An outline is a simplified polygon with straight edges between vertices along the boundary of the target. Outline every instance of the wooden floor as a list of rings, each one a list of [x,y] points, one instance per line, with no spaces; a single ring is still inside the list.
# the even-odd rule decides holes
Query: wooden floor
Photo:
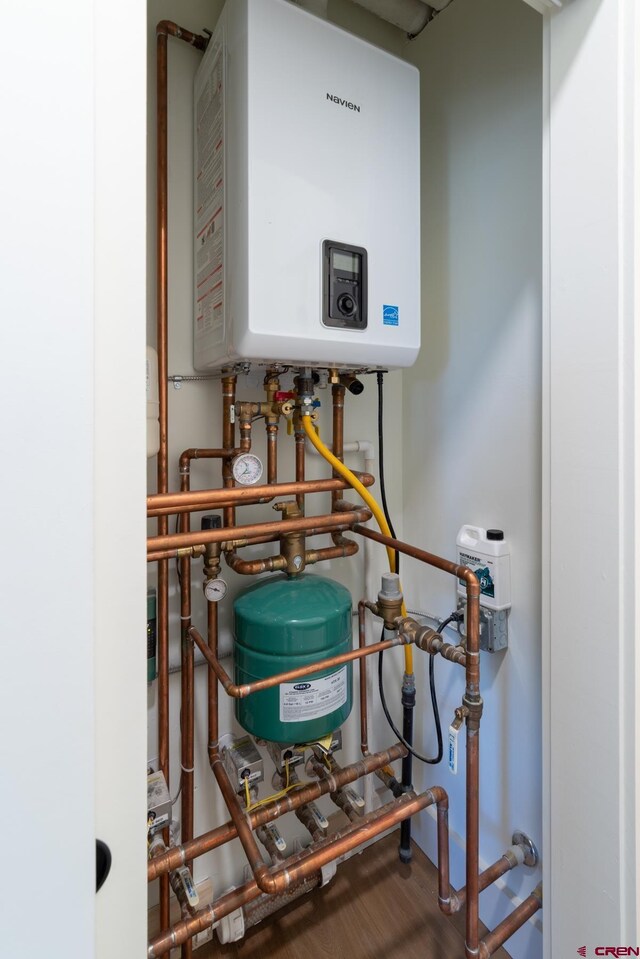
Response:
[[[464,959],[464,915],[448,918],[440,913],[437,903],[437,872],[423,853],[414,845],[413,863],[402,866],[397,857],[397,835],[390,835],[339,866],[336,877],[328,887],[318,890],[251,929],[243,941],[225,946],[219,944],[214,932],[214,942],[194,951],[195,959],[311,959]],[[503,948],[495,953],[496,959],[509,959],[508,953]]]

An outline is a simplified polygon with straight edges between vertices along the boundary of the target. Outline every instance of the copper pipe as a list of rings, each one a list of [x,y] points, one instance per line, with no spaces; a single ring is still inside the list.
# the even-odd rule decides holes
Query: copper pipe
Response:
[[[319,823],[314,812],[309,804],[299,807],[295,812],[295,816],[311,836],[313,841],[317,841],[328,833]],[[295,768],[288,770],[286,777],[283,770],[280,774],[280,780],[283,788],[293,785],[300,787],[302,786]]]
[[[332,534],[341,540],[337,544],[315,550],[307,550],[305,553],[305,565],[311,565],[329,559],[350,557],[356,554],[360,550],[357,543],[342,536],[338,533]]]
[[[397,637],[378,643],[374,646],[368,646],[364,649],[359,648],[337,656],[324,659],[320,661],[247,684],[239,685],[234,684],[219,660],[213,655],[196,628],[192,626],[189,633],[192,638],[217,676],[226,692],[232,698],[244,698],[256,692],[276,686],[284,682],[288,682],[351,662],[390,648],[405,644],[401,638]]]
[[[272,802],[249,813],[249,819],[252,829],[276,819],[289,812],[294,812],[325,795],[333,788],[340,788],[348,785],[390,763],[403,758],[406,753],[405,747],[398,743],[381,752],[372,754],[355,763],[346,766],[328,780],[304,785],[279,800]],[[199,857],[235,838],[237,833],[232,822],[227,823],[183,845],[173,847],[164,854],[148,863],[148,882],[179,867],[188,861]],[[210,741],[217,738],[217,729],[212,736],[210,730]]]
[[[182,667],[181,676],[181,768],[180,776],[181,794],[181,837],[183,843],[193,838],[194,832],[194,648],[188,632],[191,625],[191,560],[189,556],[184,556],[179,560],[180,572],[180,631]],[[190,514],[180,514],[180,529],[184,534],[190,530]],[[190,473],[182,470],[180,478],[182,490],[189,491]],[[191,868],[190,861],[187,866]]]
[[[285,557],[281,555],[274,556],[249,560],[244,560],[234,551],[228,551],[224,553],[227,565],[237,573],[245,575],[256,575],[262,572],[284,570],[287,565],[287,561]]]
[[[344,458],[344,405],[345,387],[339,383],[332,386],[332,411],[333,415],[332,422],[332,449],[334,456],[342,462]],[[333,493],[332,498],[332,505],[337,497]],[[339,475],[334,471],[332,476],[336,477]]]
[[[371,519],[371,513],[367,508],[363,507],[342,513],[339,518],[334,514],[327,514],[309,519],[305,517],[294,519],[279,520],[258,524],[234,527],[232,533],[241,539],[275,533],[281,534],[297,531],[305,531],[311,521],[316,529],[331,527],[347,528]],[[151,551],[173,548],[180,549],[203,544],[228,541],[230,537],[230,529],[222,528],[184,534],[180,533],[147,538],[147,549]]]
[[[163,559],[173,559],[188,554],[194,557],[203,555],[205,551],[205,546],[201,544],[197,546],[187,547],[181,549],[177,548],[166,550],[150,550],[147,555],[147,562],[153,562]],[[280,537],[276,532],[260,536],[253,536],[232,541],[232,550],[241,547],[279,541]],[[342,522],[338,522],[334,525],[329,525],[304,531],[307,537],[346,530],[351,527]],[[344,547],[326,547],[327,554],[323,554],[321,558],[332,558],[328,551],[336,550],[336,556],[344,556]],[[228,547],[223,543],[223,549]],[[323,551],[319,550],[315,552],[321,553]],[[308,519],[313,522],[313,517]],[[316,558],[316,562],[321,560]]]
[[[171,514],[183,512],[194,512],[209,508],[217,508],[228,503],[240,505],[249,502],[269,502],[275,498],[300,493],[309,494],[317,492],[328,492],[349,489],[349,485],[344,479],[335,478],[331,479],[307,480],[301,482],[280,483],[272,485],[191,491],[190,493],[170,493],[151,495],[147,497],[148,516],[153,510],[159,515],[163,513]],[[375,480],[372,474],[353,471],[366,488],[372,486]]]
[[[206,49],[208,39],[183,29],[171,21],[161,21],[157,26],[157,96],[156,119],[157,143],[157,185],[156,208],[157,237],[156,244],[156,314],[159,399],[159,450],[157,458],[157,490],[160,495],[167,493],[168,487],[168,147],[167,130],[168,126],[167,37],[172,36],[183,40],[201,50]],[[168,560],[162,559],[158,568],[158,600],[157,619],[158,641],[158,751],[160,767],[169,786],[169,692],[168,669]],[[161,880],[160,897],[160,922],[163,927],[169,923],[169,878]],[[158,521],[158,536],[164,536],[168,531],[168,519],[161,517]],[[168,830],[164,839],[168,842]]]
[[[361,659],[359,665],[359,690],[360,712],[361,746],[362,755],[367,755],[369,751],[368,740],[367,699],[367,680],[366,673],[367,663],[366,659]],[[358,624],[359,648],[362,649],[366,648],[365,606],[365,601],[361,600],[358,604]]]
[[[200,932],[211,927],[215,922],[262,895],[261,891],[255,882],[249,882],[223,896],[215,902],[203,909],[198,911],[191,917],[183,920],[170,927],[165,927],[161,934],[148,943],[147,959],[157,959],[169,952],[174,948],[191,939]]]
[[[182,452],[179,463],[180,469],[189,468],[189,461],[203,459],[218,459],[231,458],[239,454],[240,450],[236,449],[210,448],[190,448]]]
[[[163,20],[158,23],[156,31],[158,38],[170,36],[181,40],[203,52],[206,50],[209,41],[208,37],[195,34],[188,30],[169,20]]]
[[[478,952],[479,934],[478,930],[479,866],[479,731],[483,705],[480,692],[479,657],[479,602],[480,590],[477,578],[470,569],[365,527],[355,526],[354,531],[463,580],[466,584],[467,600],[467,640],[465,673],[466,679],[463,706],[466,711],[466,889],[467,900],[465,948],[467,959],[476,959]]]
[[[172,889],[180,906],[182,918],[186,918],[194,914],[195,910],[190,904],[187,897],[184,883],[176,871],[169,873],[169,881]],[[149,851],[149,855],[150,859],[166,854],[167,849],[161,837],[157,835],[152,839]],[[187,952],[191,952],[191,943],[183,945],[183,952],[187,946]]]
[[[436,798],[437,810],[437,843],[438,865],[438,884],[439,908],[446,914],[450,914],[456,911],[459,907],[456,895],[450,884],[449,834],[448,813],[448,797],[446,793],[441,787],[437,787],[439,792]]]
[[[366,537],[414,558],[428,565],[441,570],[467,582],[472,582],[479,588],[477,578],[468,567],[457,564],[449,560],[383,534],[367,527],[355,527],[354,531]]]
[[[339,383],[332,386],[332,410],[333,414],[332,423],[332,450],[335,456],[342,462],[344,461],[344,408],[345,386]],[[335,532],[332,536],[333,544],[348,549],[353,541]],[[332,510],[337,510],[340,497],[338,492],[332,492]],[[333,471],[333,477],[339,476]]]
[[[329,793],[331,801],[353,822],[361,819],[363,814],[345,788],[333,788]],[[312,772],[321,780],[331,778],[335,785],[335,777],[342,769],[333,756],[323,757],[323,762],[314,756],[310,763]]]
[[[220,757],[216,755],[211,766],[230,813],[249,864],[259,888],[264,892],[274,895],[281,894],[323,866],[383,831],[424,808],[434,802],[431,792],[427,791],[419,796],[408,793],[364,817],[341,833],[317,843],[314,849],[294,865],[289,858],[274,870],[270,870],[261,855],[252,831]]]
[[[486,869],[479,876],[479,891],[481,892],[487,888],[508,872],[515,868],[519,865],[519,861],[511,850],[507,850],[499,859]],[[453,900],[451,912],[457,912],[463,906],[467,898],[467,892],[465,887],[455,892],[451,899]]]
[[[160,29],[161,23],[157,29],[157,236],[157,263],[156,286],[158,376],[159,398],[159,449],[157,457],[157,492],[166,495],[168,488],[168,230],[167,124],[168,104],[167,65],[167,32]],[[168,630],[168,560],[162,560],[158,567],[157,649],[158,657],[158,751],[160,768],[169,784],[169,689],[168,656],[169,639]],[[164,929],[170,921],[169,879],[163,876],[160,886],[160,924]],[[158,536],[168,534],[168,519],[160,516],[157,527]],[[168,830],[164,834],[165,843],[169,842]]]
[[[278,848],[276,841],[270,830],[265,824],[256,829],[256,835],[259,841],[271,859],[272,864],[277,863],[281,863],[284,859],[284,857]]]
[[[305,476],[305,448],[306,436],[299,417],[294,419],[295,425],[295,476],[298,483],[304,482]],[[305,498],[304,493],[297,493],[296,498],[298,506],[303,514],[305,513]]]
[[[242,452],[249,452],[252,447],[252,417],[257,411],[257,404],[253,404],[248,402],[241,402],[236,405],[236,418],[239,420],[240,448]]]
[[[374,838],[408,816],[413,815],[433,802],[430,790],[418,796],[407,794],[363,818],[359,823],[350,825],[333,836],[314,844],[304,851],[289,858],[274,873],[267,870],[275,885],[292,885],[303,880],[317,871],[325,864]],[[262,893],[255,879],[227,894],[189,919],[177,923],[149,943],[147,959],[156,959],[236,909],[259,897]]]
[[[542,888],[540,884],[530,896],[526,899],[504,920],[492,931],[487,934],[479,944],[479,959],[488,959],[509,938],[542,907]]]
[[[266,427],[267,445],[267,484],[273,484],[277,483],[277,471],[278,461],[277,457],[278,423],[267,423]]]
[[[163,560],[178,559],[185,554],[186,550],[173,549],[168,550],[155,550],[147,554],[147,563],[154,562],[158,562]],[[204,546],[199,546],[190,548],[189,549],[189,554],[195,557],[203,555],[204,551]]]
[[[227,449],[235,449],[235,428],[232,411],[235,406],[237,377],[233,375],[223,376],[221,381],[222,397],[222,429],[223,447]],[[232,457],[224,457],[222,463],[222,473],[223,487],[227,490],[234,487],[234,483],[232,467]],[[223,515],[224,526],[230,527],[235,525],[235,507],[225,505]]]
[[[245,575],[254,575],[268,571],[284,570],[287,566],[287,558],[280,554],[274,556],[249,560],[244,560],[234,551],[224,553],[227,564],[237,573]],[[343,544],[312,550],[306,550],[304,564],[308,566],[326,560],[351,556],[358,552],[358,544],[345,538]]]
[[[218,747],[218,687],[217,678],[209,668],[207,681],[208,697],[208,753],[210,757]],[[218,654],[218,604],[214,602],[207,602],[208,638],[208,648],[212,656],[217,660]]]

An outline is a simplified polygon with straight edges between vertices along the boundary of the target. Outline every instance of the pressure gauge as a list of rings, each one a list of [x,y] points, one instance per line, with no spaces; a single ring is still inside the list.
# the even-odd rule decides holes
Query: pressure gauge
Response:
[[[226,582],[220,578],[207,580],[204,585],[204,594],[208,602],[218,602],[224,598],[227,592],[228,587]]]
[[[261,479],[263,471],[263,466],[261,461],[255,454],[249,453],[242,453],[235,457],[232,463],[233,476],[237,483],[246,486],[254,485]]]

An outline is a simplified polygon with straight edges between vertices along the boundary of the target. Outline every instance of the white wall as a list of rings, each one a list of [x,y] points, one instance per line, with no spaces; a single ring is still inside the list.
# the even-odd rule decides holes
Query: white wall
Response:
[[[58,11],[31,1],[5,8],[0,68],[3,96],[3,173],[1,183],[0,261],[2,265],[2,315],[0,343],[4,372],[0,382],[3,464],[0,480],[3,506],[3,562],[0,580],[0,632],[2,636],[1,779],[5,861],[0,910],[5,955],[49,953],[68,937],[70,908],[76,913],[70,954],[78,958],[92,954],[95,892],[93,702],[93,571],[92,567],[93,399],[93,198],[92,5],[80,1],[68,4],[72,27],[61,21]],[[25,68],[25,47],[15,39],[28,36],[29,54],[49,76],[49,82]],[[32,917],[37,894],[38,921]]]
[[[144,306],[144,130],[139,120],[145,92],[140,72],[141,20],[120,2],[109,6],[70,0],[54,7],[28,1],[4,6],[0,62],[3,108],[0,250],[2,298],[0,330],[3,468],[0,477],[3,507],[3,561],[0,582],[0,631],[3,654],[0,705],[0,784],[5,862],[0,898],[3,955],[89,957],[111,942],[110,954],[140,955],[144,950],[145,794],[141,682],[144,672],[143,524],[139,518],[144,472],[140,452],[144,423],[142,318]],[[97,897],[95,891],[95,836],[108,842],[114,854],[113,873]],[[127,21],[127,37],[114,38],[113,21],[119,16]],[[115,71],[110,61],[118,49],[123,58]]]
[[[146,622],[145,520],[141,507],[145,494],[146,404],[145,400],[146,114],[145,10],[122,0],[107,5],[96,1],[96,39],[93,53],[95,77],[95,341],[94,580],[96,805],[96,833],[109,844],[113,858],[112,874],[96,898],[95,957],[144,955],[146,943],[146,738],[145,734]],[[126,31],[114,31],[114,20],[127,23]]]
[[[504,529],[512,547],[512,603],[509,651],[481,656],[482,690],[485,706],[481,729],[480,856],[486,865],[498,858],[510,843],[513,830],[519,827],[541,845],[540,571],[541,477],[541,180],[542,17],[515,0],[455,0],[410,47],[411,58],[422,70],[423,345],[417,365],[404,375],[404,524],[415,544],[455,559],[456,532],[464,522]],[[455,605],[455,587],[452,579],[405,560],[403,578],[410,605],[445,616]],[[464,749],[462,745],[457,778],[442,767],[416,773],[417,785],[440,783],[450,793],[452,830],[464,838]],[[440,660],[435,667],[445,734],[464,689],[463,672]],[[508,942],[508,951],[517,959],[537,959],[541,954],[541,935],[532,925]],[[507,896],[489,890],[481,897],[481,917],[492,928],[512,906]],[[540,879],[540,870],[519,870],[508,877],[509,891],[524,898]],[[436,747],[431,714],[424,695],[419,745],[432,754]],[[422,816],[414,833],[432,858],[436,857],[434,820]],[[464,884],[462,850],[454,844],[453,883]]]
[[[544,932],[550,956],[569,954],[580,945],[625,945],[640,944],[638,801],[638,611],[637,607],[638,375],[638,251],[638,103],[640,28],[635,0],[575,0],[548,22],[545,50],[547,124],[545,159],[545,528],[545,793],[550,797],[546,810],[545,885],[554,910]]]

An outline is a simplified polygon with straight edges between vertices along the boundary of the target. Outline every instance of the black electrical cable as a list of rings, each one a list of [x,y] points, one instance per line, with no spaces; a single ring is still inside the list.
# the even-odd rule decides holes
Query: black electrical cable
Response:
[[[380,651],[378,658],[378,681],[381,704],[387,720],[394,734],[415,758],[427,764],[435,765],[441,762],[444,753],[441,723],[435,685],[434,659],[435,655],[431,654],[429,658],[429,679],[430,693],[435,722],[438,750],[436,757],[429,758],[417,752],[404,738],[394,723],[387,706],[383,685],[383,655],[384,651]],[[449,616],[438,625],[436,630],[439,634],[452,622],[458,619],[460,614],[456,611]],[[381,642],[384,638],[384,627],[381,636]]]
[[[383,417],[383,371],[377,371],[378,415],[378,462],[381,498],[383,510],[392,536],[395,540],[397,537],[390,516],[386,497],[386,493],[384,471],[384,440]],[[400,570],[400,555],[398,551],[394,551],[395,559],[395,572],[399,574]]]

